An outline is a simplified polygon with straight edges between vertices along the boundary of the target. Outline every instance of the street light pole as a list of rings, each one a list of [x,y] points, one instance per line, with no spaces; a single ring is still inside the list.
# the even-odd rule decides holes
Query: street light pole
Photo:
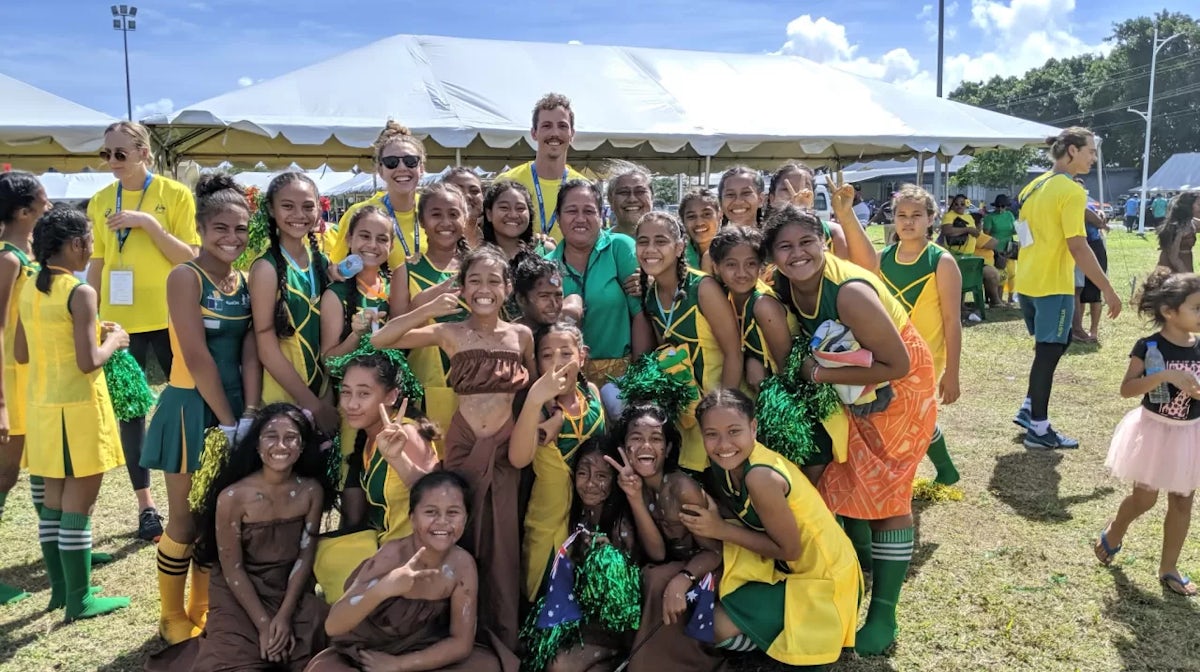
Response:
[[[936,94],[939,99],[943,96],[943,76],[945,0],[938,0],[938,29],[937,52],[937,69]],[[933,191],[937,202],[941,205],[943,196],[943,181],[939,158],[941,154],[940,150],[934,154]]]
[[[128,44],[128,32],[136,30],[136,23],[137,7],[129,5],[112,5],[111,8],[113,29],[123,32],[124,59],[127,105],[127,118],[132,121],[131,87],[130,78]]]
[[[1153,107],[1157,56],[1160,50],[1169,42],[1183,33],[1177,33],[1160,41],[1157,24],[1154,28],[1152,46],[1153,46],[1149,77],[1149,87],[1147,111],[1144,113],[1139,110],[1128,108],[1129,112],[1136,114],[1144,119],[1146,123],[1146,128],[1143,157],[1143,166],[1140,193],[1138,233],[1144,235],[1145,231],[1145,220],[1148,174],[1151,147]]]

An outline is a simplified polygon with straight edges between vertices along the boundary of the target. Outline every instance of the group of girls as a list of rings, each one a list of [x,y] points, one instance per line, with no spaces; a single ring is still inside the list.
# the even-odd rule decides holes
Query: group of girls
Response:
[[[902,191],[896,202],[912,225],[898,226],[901,242],[877,258],[852,212],[853,190],[843,185],[833,194],[839,226],[812,215],[812,171],[795,164],[784,166],[769,183],[753,170],[733,167],[723,176],[717,192],[689,192],[680,208],[682,220],[660,212],[643,213],[629,235],[599,229],[600,187],[584,180],[568,180],[557,193],[556,221],[563,228],[557,247],[552,236],[534,237],[530,193],[514,181],[484,188],[469,170],[417,192],[425,149],[406,129],[392,123],[381,134],[374,153],[385,192],[354,207],[332,233],[319,237],[319,193],[303,173],[281,173],[263,194],[268,244],[245,275],[234,264],[248,247],[251,212],[241,189],[225,176],[204,177],[194,190],[195,253],[158,281],[166,290],[171,365],[140,453],[140,465],[165,472],[170,518],[158,548],[161,635],[173,646],[147,663],[153,669],[209,670],[252,665],[257,660],[299,669],[511,669],[520,654],[525,666],[558,670],[719,668],[726,651],[758,650],[791,665],[827,665],[849,648],[882,654],[896,638],[896,603],[912,553],[911,480],[935,434],[936,395],[951,403],[958,394],[957,274],[923,234],[937,210],[922,190]],[[129,339],[119,324],[96,321],[97,293],[72,277],[93,259],[92,234],[100,227],[79,212],[47,208],[37,184],[23,187],[30,197],[4,210],[6,249],[0,254],[32,269],[36,259],[38,282],[11,290],[14,362],[5,390],[26,386],[29,473],[46,481],[39,531],[51,585],[62,586],[68,619],[102,614],[128,602],[99,596],[90,586],[88,517],[102,474],[123,461],[100,366]],[[770,377],[788,375],[818,384],[887,387],[872,403],[839,405],[828,417],[815,419],[808,459],[791,461],[758,441],[754,397]],[[694,401],[680,410],[610,393],[629,360],[646,356],[685,375]],[[830,320],[845,327],[872,357],[867,365],[828,367],[812,357],[790,357]],[[585,598],[597,592],[587,574],[607,566],[633,597],[621,615]],[[553,616],[564,576],[584,609],[566,624]],[[119,240],[166,235],[163,229],[115,225],[100,233]],[[138,258],[108,270],[134,274],[136,300],[151,275]],[[873,574],[869,616],[857,629],[863,567]],[[110,274],[101,303],[116,301],[131,278]],[[123,125],[106,135],[106,145],[131,137]],[[193,479],[204,463],[215,464],[216,478]],[[228,457],[218,461],[207,453],[226,441]],[[132,151],[109,162],[145,161]]]

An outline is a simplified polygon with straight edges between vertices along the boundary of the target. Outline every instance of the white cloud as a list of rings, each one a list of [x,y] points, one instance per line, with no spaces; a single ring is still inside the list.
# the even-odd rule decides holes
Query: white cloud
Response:
[[[239,87],[246,87],[251,86],[254,82],[253,78],[248,77],[245,76],[238,78],[237,83]]]
[[[1111,47],[1100,41],[1093,43],[1073,32],[1076,0],[971,0],[969,25],[981,32],[981,38],[972,42],[973,52],[947,53],[944,62],[944,91],[951,91],[963,81],[987,80],[994,76],[1015,76],[1044,64],[1049,58],[1065,58],[1087,53],[1106,53]],[[786,40],[778,53],[801,56],[857,74],[896,83],[910,89],[931,92],[935,90],[936,63],[922,63],[905,48],[896,48],[876,58],[860,56],[858,43],[851,40],[843,25],[822,17],[804,15],[788,22]],[[936,41],[937,19],[935,6],[927,3],[915,17],[923,23],[926,34]],[[949,43],[956,35],[956,28],[950,21],[959,11],[959,2],[948,2],[946,8],[946,38]]]
[[[174,111],[174,106],[173,101],[169,98],[160,98],[159,100],[149,103],[135,105],[133,111],[134,119],[141,119],[154,114],[169,114]]]
[[[583,43],[582,41],[573,39],[574,40],[570,40],[566,43],[569,45],[582,45]]]

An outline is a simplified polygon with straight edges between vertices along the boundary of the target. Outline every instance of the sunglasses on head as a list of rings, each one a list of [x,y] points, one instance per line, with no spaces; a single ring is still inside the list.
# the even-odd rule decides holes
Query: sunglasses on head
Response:
[[[408,155],[398,156],[392,155],[390,156],[384,156],[380,158],[380,162],[386,169],[396,169],[402,161],[404,166],[411,169],[416,168],[420,163],[421,157],[414,155]]]
[[[102,160],[107,162],[114,158],[119,162],[127,161],[128,155],[124,149],[118,149],[114,151],[107,149],[103,149],[99,151],[99,156]]]

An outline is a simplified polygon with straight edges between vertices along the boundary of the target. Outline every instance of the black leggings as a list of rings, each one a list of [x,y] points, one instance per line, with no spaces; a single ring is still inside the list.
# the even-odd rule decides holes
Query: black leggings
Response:
[[[140,459],[145,433],[145,417],[120,422],[120,436],[128,474],[134,491],[150,488],[150,470],[140,467]],[[151,349],[164,374],[169,377],[173,359],[168,329],[154,331],[129,334],[129,350],[142,370],[146,371],[148,354]]]
[[[1068,345],[1057,343],[1035,343],[1035,355],[1030,373],[1027,395],[1030,400],[1031,418],[1036,421],[1042,421],[1048,419],[1048,404],[1051,393],[1055,371],[1060,360],[1067,350]]]

